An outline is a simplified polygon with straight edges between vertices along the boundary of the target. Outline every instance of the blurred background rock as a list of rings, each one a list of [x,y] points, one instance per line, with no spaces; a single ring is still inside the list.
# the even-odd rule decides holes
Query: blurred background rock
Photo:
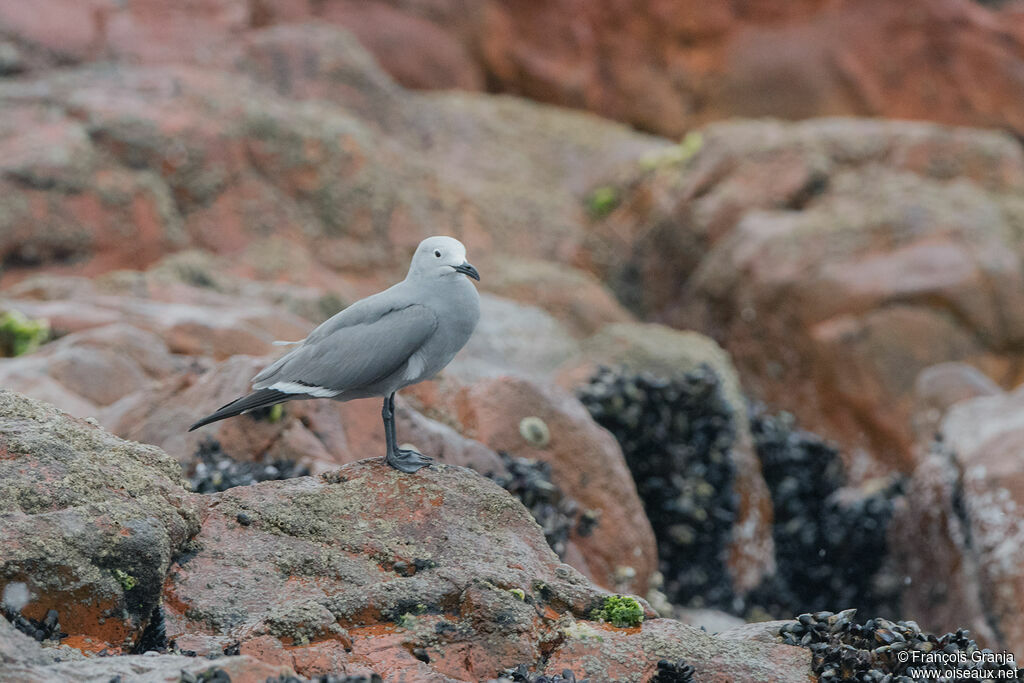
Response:
[[[857,607],[867,616],[913,619],[939,633],[967,625],[982,644],[1023,654],[1024,423],[1017,419],[1024,354],[1024,1],[943,0],[570,1],[118,0],[0,0],[0,349],[0,384],[170,453],[200,491],[333,469],[381,449],[374,402],[309,402],[187,434],[187,424],[240,392],[280,339],[296,339],[344,306],[400,278],[410,250],[427,234],[451,234],[464,242],[482,274],[484,317],[473,341],[440,378],[409,390],[399,403],[400,437],[445,462],[472,466],[523,499],[561,559],[604,588],[643,595],[663,613],[721,630],[741,619],[787,618],[799,612]]]

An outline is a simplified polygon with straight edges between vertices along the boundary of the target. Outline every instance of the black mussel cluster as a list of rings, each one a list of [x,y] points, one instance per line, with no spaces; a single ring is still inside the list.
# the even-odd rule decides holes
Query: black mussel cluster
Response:
[[[738,501],[733,485],[735,472],[731,450],[736,439],[735,418],[714,371],[705,366],[673,378],[659,378],[647,373],[635,374],[603,367],[577,394],[594,419],[614,435],[621,446],[658,542],[660,566],[669,600],[679,605],[717,608],[736,611],[737,607],[725,563]]]
[[[133,654],[141,654],[152,651],[159,652],[166,652],[168,643],[164,613],[162,606],[158,605],[154,610],[146,627],[132,650]]]
[[[1018,680],[1013,659],[978,646],[965,629],[939,636],[923,632],[914,621],[892,621],[882,618],[873,618],[861,623],[855,622],[856,608],[835,613],[826,611],[801,614],[795,622],[788,623],[779,631],[784,643],[807,647],[812,651],[812,668],[821,683],[844,681],[863,683],[912,683],[919,680],[935,681],[939,683],[956,680]],[[981,672],[991,672],[987,677]]]
[[[547,542],[559,557],[563,557],[569,536],[575,525],[581,536],[589,533],[593,526],[592,515],[580,511],[580,506],[575,500],[565,494],[551,480],[550,464],[544,462],[510,456],[505,453],[499,453],[508,474],[491,473],[487,476],[520,500],[543,529]]]
[[[522,664],[517,667],[504,672],[503,676],[497,680],[497,683],[589,683],[590,679],[577,679],[575,675],[572,671],[567,669],[558,674],[551,676],[530,672],[528,665]]]
[[[194,673],[184,670],[180,672],[179,683],[230,683],[231,679],[229,673],[219,667],[212,667],[198,673]]]
[[[649,683],[693,683],[695,670],[693,666],[689,664],[684,660],[678,660],[674,662],[665,659],[658,661],[656,672]]]
[[[343,676],[327,675],[315,677],[308,679],[287,675],[282,675],[278,677],[268,677],[264,683],[383,683],[382,677],[376,673],[369,676],[361,675],[349,675]]]
[[[195,455],[192,467],[187,475],[193,490],[199,493],[212,493],[226,490],[238,486],[246,486],[260,481],[286,479],[307,475],[311,472],[307,467],[288,460],[270,460],[262,462],[243,462],[237,461],[223,451],[217,440],[209,439],[201,443]]]
[[[16,629],[38,641],[59,640],[68,634],[62,633],[57,610],[50,609],[41,621],[26,617],[19,612],[0,603],[0,612]]]
[[[866,494],[842,495],[846,477],[839,451],[814,434],[798,429],[790,414],[769,415],[755,408],[751,416],[751,430],[764,477],[771,493],[774,514],[773,537],[776,550],[777,572],[748,597],[748,604],[777,617],[840,605],[848,605],[869,613],[885,612],[898,602],[899,580],[884,564],[887,553],[886,531],[893,512],[894,501],[902,492],[902,482],[894,480]]]

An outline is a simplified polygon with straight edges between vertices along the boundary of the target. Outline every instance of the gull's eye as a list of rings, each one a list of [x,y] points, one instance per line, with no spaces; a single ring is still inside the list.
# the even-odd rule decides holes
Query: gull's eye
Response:
[[[439,258],[441,257],[441,253],[439,250],[435,250],[434,253],[435,257]]]

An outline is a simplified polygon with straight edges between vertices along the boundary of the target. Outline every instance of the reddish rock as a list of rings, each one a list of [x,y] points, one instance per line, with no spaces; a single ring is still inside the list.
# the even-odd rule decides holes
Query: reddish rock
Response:
[[[942,632],[966,624],[979,641],[994,649],[1010,651],[1019,657],[1024,650],[1024,624],[1019,597],[1024,586],[1021,537],[1024,532],[1020,512],[1024,504],[1024,481],[1019,464],[1024,448],[1024,421],[1020,418],[1024,392],[1018,390],[1012,393],[968,399],[951,407],[939,426],[939,441],[914,472],[907,494],[906,507],[890,524],[894,550],[909,580],[903,595],[903,613],[912,615],[927,629]]]
[[[275,420],[247,415],[219,422],[194,432],[187,431],[191,424],[249,390],[249,380],[272,359],[237,356],[214,367],[198,367],[131,395],[99,412],[100,422],[121,436],[157,445],[188,467],[203,444],[212,441],[228,456],[241,461],[255,461],[279,458],[298,462],[319,471],[359,459],[361,454],[383,454],[385,449],[380,399],[366,399],[343,403],[326,400],[295,401],[283,405],[280,419]],[[397,433],[400,443],[412,443],[422,452],[444,463],[469,466],[482,472],[503,472],[504,468],[495,452],[480,443],[467,438],[451,428],[408,407],[400,395],[397,404]]]
[[[570,547],[576,566],[598,584],[619,590],[645,594],[651,574],[658,568],[653,535],[620,449],[612,436],[594,423],[585,409],[575,398],[553,387],[515,376],[503,376],[465,384],[455,379],[418,385],[408,393],[419,410],[454,425],[459,432],[482,443],[490,449],[513,456],[546,462],[551,466],[552,482],[580,505],[581,509],[596,512],[599,521],[594,531],[584,534],[576,527],[570,535]]]
[[[7,388],[54,404],[63,410],[79,417],[96,416],[99,407],[109,405],[125,395],[171,375],[179,366],[159,336],[124,324],[111,324],[75,333],[43,346],[37,352],[12,359],[0,359],[0,382]]]
[[[807,427],[839,442],[851,457],[866,450],[885,468],[913,469],[911,417],[914,383],[920,370],[940,362],[963,361],[979,368],[1005,386],[1018,381],[1016,346],[1024,333],[1024,302],[1016,225],[1024,209],[1016,198],[1024,187],[1024,156],[1019,145],[1002,134],[908,123],[824,119],[800,124],[741,122],[710,126],[699,141],[682,145],[680,156],[666,156],[617,186],[621,196],[620,208],[595,226],[580,259],[591,264],[634,309],[672,325],[697,329],[720,341],[732,355],[747,391],[755,397],[795,413]]]
[[[525,509],[502,489],[465,469],[442,466],[422,471],[426,476],[401,477],[377,459],[351,464],[320,479],[305,478],[240,487],[215,496],[197,541],[208,548],[173,569],[163,591],[170,638],[194,632],[226,635],[242,641],[269,635],[287,645],[303,646],[336,641],[353,650],[350,659],[379,671],[423,669],[422,665],[409,651],[414,647],[469,648],[460,658],[441,667],[441,672],[467,681],[493,677],[502,669],[540,656],[536,641],[542,621],[537,612],[545,605],[585,615],[600,593],[573,569],[559,563]],[[254,521],[243,527],[234,518],[244,510]],[[522,588],[529,602],[520,601],[510,590]],[[451,630],[434,628],[440,622],[449,622]],[[358,517],[340,525],[346,515]]]
[[[78,643],[91,638],[95,648],[129,649],[140,635],[159,599],[163,578],[172,558],[198,529],[197,503],[181,488],[180,470],[176,463],[154,447],[122,441],[91,424],[71,418],[48,405],[4,391],[0,395],[0,501],[5,548],[0,564],[3,584],[24,583],[31,597],[21,614],[41,621],[49,609],[57,609],[62,630]]]
[[[0,224],[0,254],[7,262],[2,282],[11,284],[41,266],[61,272],[92,275],[118,268],[144,268],[170,251],[197,246],[231,256],[230,269],[239,274],[312,285],[344,283],[373,291],[403,273],[410,249],[439,225],[468,244],[475,260],[486,267],[489,253],[519,253],[530,259],[568,255],[581,230],[580,195],[600,172],[666,144],[590,116],[558,111],[522,102],[456,94],[426,97],[397,87],[348,33],[320,25],[270,28],[250,34],[238,50],[222,48],[217,71],[185,66],[86,68],[39,76],[32,87],[0,83],[0,108],[11,113],[0,132],[5,167],[4,222]],[[33,230],[44,221],[48,231]]]
[[[79,683],[83,681],[108,681],[120,678],[127,680],[178,681],[185,671],[201,680],[202,673],[210,675],[218,671],[241,683],[264,681],[268,678],[291,675],[295,672],[291,667],[272,664],[251,656],[215,657],[210,659],[168,654],[90,657],[85,659],[81,653],[69,648],[43,648],[34,640],[16,631],[4,618],[0,616],[0,658],[5,679],[28,683]]]
[[[685,0],[646,0],[626,6],[561,0],[543,6],[495,0],[470,5],[454,0],[412,4],[390,0],[351,2],[204,0],[170,8],[157,0],[130,0],[126,2],[47,0],[30,12],[15,0],[0,3],[0,26],[33,54],[26,64],[35,68],[62,62],[107,59],[146,63],[229,64],[245,49],[238,44],[260,30],[290,30],[274,25],[315,20],[351,30],[390,74],[408,87],[482,89],[519,94],[542,101],[585,109],[674,137],[696,125],[735,116],[801,118],[840,114],[919,119],[1021,131],[1024,127],[1017,75],[1024,60],[1024,15],[1013,2],[995,9],[970,0],[924,0],[911,5],[880,0],[805,1],[713,5]]]
[[[163,590],[169,635],[180,644],[208,641],[216,653],[217,643],[238,642],[241,653],[312,676],[327,666],[350,673],[371,670],[387,678],[423,681],[486,680],[523,663],[533,668],[546,651],[548,671],[568,669],[597,679],[614,672],[618,680],[645,680],[660,658],[685,659],[709,672],[725,670],[736,680],[803,680],[809,673],[808,651],[738,639],[719,641],[695,628],[655,617],[648,607],[643,628],[617,629],[587,620],[603,593],[574,570],[559,562],[525,509],[501,489],[468,469],[446,466],[425,469],[412,476],[400,474],[374,459],[352,463],[316,479],[308,477],[236,488],[213,496],[196,543],[200,550],[174,566]],[[252,520],[243,526],[236,519],[242,511]],[[765,677],[772,668],[782,678]]]
[[[149,377],[166,377],[169,362],[166,353],[225,358],[239,353],[262,354],[272,350],[274,339],[301,339],[309,329],[309,322],[274,306],[179,282],[169,285],[158,282],[149,283],[142,277],[121,283],[83,281],[76,278],[68,280],[47,276],[7,290],[24,296],[2,300],[2,306],[19,311],[31,318],[47,319],[54,333],[60,335],[121,323],[143,331],[149,341],[135,340],[132,334],[115,329],[105,332],[95,331],[68,341],[66,346],[82,346],[101,354],[106,347],[123,355]],[[108,388],[109,394],[98,402],[102,404],[139,386],[138,382],[119,388]],[[44,346],[48,353],[64,352],[65,344]]]

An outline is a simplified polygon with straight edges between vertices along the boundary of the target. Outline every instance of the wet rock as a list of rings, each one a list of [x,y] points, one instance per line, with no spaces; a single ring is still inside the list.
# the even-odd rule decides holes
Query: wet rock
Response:
[[[51,406],[4,391],[0,395],[0,469],[0,494],[5,550],[0,562],[3,585],[24,584],[28,598],[18,611],[19,615],[45,626],[52,621],[50,610],[56,610],[60,630],[68,635],[63,642],[93,649],[129,650],[145,628],[160,597],[163,579],[171,560],[198,529],[198,508],[182,487],[179,465],[155,448],[121,440],[88,423],[70,418]],[[52,636],[59,626],[47,627]]]

